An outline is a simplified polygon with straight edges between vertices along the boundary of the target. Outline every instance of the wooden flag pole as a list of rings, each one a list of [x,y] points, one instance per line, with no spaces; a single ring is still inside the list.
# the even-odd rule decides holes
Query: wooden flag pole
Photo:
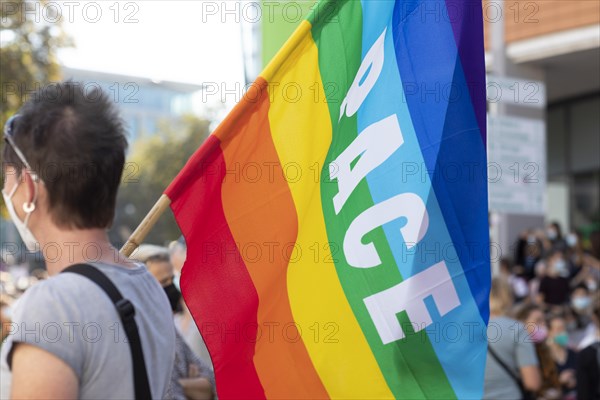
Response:
[[[120,253],[126,257],[129,257],[139,246],[153,227],[159,218],[170,205],[171,201],[164,193],[161,196],[141,222],[120,250]]]

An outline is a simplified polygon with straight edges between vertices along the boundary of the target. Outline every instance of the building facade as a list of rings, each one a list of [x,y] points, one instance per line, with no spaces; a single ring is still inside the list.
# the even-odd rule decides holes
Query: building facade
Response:
[[[118,106],[127,128],[130,144],[141,137],[154,134],[157,130],[159,124],[176,120],[183,115],[200,113],[195,107],[194,96],[202,90],[203,86],[178,82],[152,80],[147,78],[102,72],[68,68],[64,67],[63,72],[63,78],[82,83],[87,90],[96,87],[100,87],[109,95]]]
[[[579,230],[586,236],[591,230],[600,229],[600,2],[585,0],[565,0],[521,1],[508,0],[504,1],[483,1],[485,27],[486,65],[489,74],[497,74],[496,51],[494,43],[494,35],[500,32],[506,65],[504,79],[534,83],[530,90],[543,89],[544,107],[534,110],[521,104],[507,105],[504,115],[536,119],[543,121],[545,138],[544,159],[545,203],[541,213],[506,213],[503,242],[513,240],[518,232],[529,227],[557,220],[565,230]],[[496,27],[503,23],[503,32]],[[489,135],[495,135],[494,131],[490,130]]]

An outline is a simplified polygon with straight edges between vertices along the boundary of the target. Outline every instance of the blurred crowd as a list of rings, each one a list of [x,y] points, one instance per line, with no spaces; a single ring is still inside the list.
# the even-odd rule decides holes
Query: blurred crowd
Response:
[[[0,268],[0,338],[1,336],[0,346],[10,331],[11,316],[12,312],[12,307],[16,300],[30,287],[38,282],[47,278],[48,274],[46,270],[38,268],[33,269],[30,273],[28,263],[10,265],[2,260]]]
[[[574,232],[563,234],[559,225],[554,222],[545,229],[530,229],[521,234],[515,244],[514,258],[501,260],[499,273],[493,280],[491,298],[491,325],[504,330],[503,336],[489,346],[486,369],[486,398],[596,399],[600,393],[598,372],[600,359],[599,336],[599,303],[598,288],[600,281],[600,232],[596,232],[585,238]],[[185,242],[173,241],[168,247],[142,245],[131,257],[145,263],[148,269],[162,285],[171,303],[178,334],[178,356],[174,370],[178,382],[171,386],[170,398],[194,398],[194,385],[202,384],[198,390],[205,389],[207,379],[214,386],[210,356],[199,332],[179,293],[179,278],[186,254]],[[29,287],[49,277],[44,269],[28,270],[27,265],[3,265],[0,271],[1,296],[0,301],[1,332],[3,341],[10,330],[11,310],[15,302]],[[521,329],[522,335],[513,335],[515,329]]]
[[[171,242],[168,247],[148,244],[143,244],[131,255],[132,259],[145,264],[147,269],[163,287],[173,311],[173,318],[176,329],[176,350],[170,385],[165,398],[179,400],[213,398],[215,385],[212,363],[206,346],[181,295],[179,287],[179,278],[186,256],[186,244],[181,237],[179,240]],[[12,259],[12,265],[3,262],[0,271],[0,328],[1,336],[0,347],[11,331],[11,321],[12,310],[16,307],[20,297],[32,286],[48,278],[47,270],[36,268],[30,271],[27,261],[16,265]],[[8,394],[1,391],[0,398],[7,398]]]
[[[490,342],[486,381],[486,393],[497,393],[487,398],[501,398],[500,376],[515,384],[522,398],[555,399],[600,399],[600,387],[599,366],[600,360],[599,327],[600,237],[600,232],[596,231],[586,238],[576,232],[563,233],[558,223],[552,223],[544,229],[530,229],[523,232],[516,241],[513,259],[502,259],[500,263],[500,274],[493,281],[490,302],[492,322],[522,329],[523,335],[506,339],[504,353],[497,356],[491,354],[499,345]],[[504,369],[502,362],[509,365]]]

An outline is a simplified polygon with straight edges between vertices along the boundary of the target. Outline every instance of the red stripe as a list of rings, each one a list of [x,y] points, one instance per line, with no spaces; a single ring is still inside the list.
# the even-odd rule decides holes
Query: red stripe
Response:
[[[180,174],[165,192],[172,201],[171,208],[189,246],[187,252],[187,259],[182,272],[181,286],[184,298],[195,320],[203,322],[199,327],[212,358],[219,398],[266,398],[253,362],[257,329],[258,295],[238,250],[223,211],[221,189],[226,167],[218,138],[211,135],[186,166],[184,174]]]

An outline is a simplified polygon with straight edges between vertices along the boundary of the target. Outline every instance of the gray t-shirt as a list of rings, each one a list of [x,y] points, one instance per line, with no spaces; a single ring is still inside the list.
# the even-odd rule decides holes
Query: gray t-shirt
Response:
[[[538,362],[534,346],[523,324],[515,320],[504,317],[490,319],[487,330],[488,338],[488,344],[505,364],[510,368],[514,375],[520,378],[520,368],[526,366],[537,366]],[[515,381],[505,370],[490,354],[488,349],[485,373],[484,394],[483,399],[509,399],[514,400],[522,398],[521,392]]]
[[[2,347],[1,359],[4,370],[10,363],[10,352],[14,342],[22,342],[37,346],[57,356],[71,367],[79,379],[79,399],[134,399],[134,386],[131,354],[124,329],[114,305],[107,295],[97,284],[85,277],[72,273],[61,273],[28,289],[18,302],[13,317],[12,333]],[[119,290],[135,307],[135,319],[140,335],[152,398],[163,398],[169,383],[175,350],[175,332],[170,305],[163,289],[142,264],[132,269],[100,263],[92,263],[107,275]],[[2,386],[8,383],[4,374]]]

